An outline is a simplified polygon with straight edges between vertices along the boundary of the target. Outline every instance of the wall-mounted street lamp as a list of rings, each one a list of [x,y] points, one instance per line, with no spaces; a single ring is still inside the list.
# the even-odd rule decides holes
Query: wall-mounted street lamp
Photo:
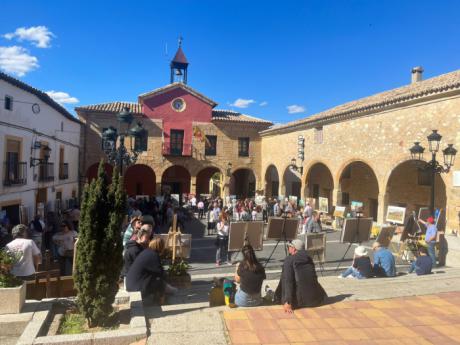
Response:
[[[123,165],[130,165],[135,163],[139,154],[144,150],[136,144],[136,140],[141,141],[145,139],[146,133],[145,129],[143,127],[141,122],[137,122],[136,126],[129,128],[134,118],[128,107],[124,107],[122,111],[117,115],[118,125],[118,130],[111,126],[102,133],[102,141],[104,152],[107,156],[109,162],[119,167],[120,174],[123,174]],[[129,151],[125,144],[125,137],[131,137]],[[117,140],[120,142],[117,148]],[[122,127],[126,127],[124,131]],[[134,146],[133,144],[133,140],[134,138]]]
[[[437,130],[432,130],[432,133],[427,138],[429,145],[429,150],[432,155],[430,161],[424,163],[422,167],[419,167],[419,170],[430,171],[431,175],[431,186],[430,209],[431,214],[434,215],[435,184],[435,174],[448,173],[454,164],[455,158],[457,151],[453,146],[453,144],[449,144],[443,151],[443,156],[444,164],[442,165],[437,161],[436,156],[439,149],[442,137]],[[423,156],[425,148],[420,145],[420,142],[414,142],[414,145],[410,149],[412,159],[418,161],[424,161]]]
[[[35,158],[31,157],[30,160],[30,167],[34,167],[44,163],[47,163],[50,157],[50,154],[51,150],[48,145],[44,145],[40,142],[36,141],[34,144],[33,149],[42,149],[43,151],[43,158]]]
[[[296,158],[292,158],[291,161],[290,168],[295,171],[299,172],[300,175],[304,174],[303,173],[304,152],[305,143],[305,139],[302,135],[298,135],[298,144],[297,157],[300,161],[300,165],[298,167]]]

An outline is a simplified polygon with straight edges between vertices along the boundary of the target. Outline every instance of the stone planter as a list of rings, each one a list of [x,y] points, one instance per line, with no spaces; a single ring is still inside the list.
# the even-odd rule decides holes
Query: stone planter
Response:
[[[179,276],[173,275],[169,275],[167,279],[168,283],[177,288],[189,288],[191,285],[191,278],[190,274],[186,273],[187,274]]]
[[[11,314],[20,313],[25,301],[26,293],[26,285],[24,282],[20,287],[4,288],[0,288],[0,314]]]

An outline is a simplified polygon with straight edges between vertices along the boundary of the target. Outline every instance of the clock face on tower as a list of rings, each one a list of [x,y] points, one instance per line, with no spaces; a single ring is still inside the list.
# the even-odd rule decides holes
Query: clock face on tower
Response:
[[[181,111],[185,110],[186,105],[185,101],[181,98],[177,98],[172,101],[171,105],[173,109],[174,110],[178,112],[183,112]]]

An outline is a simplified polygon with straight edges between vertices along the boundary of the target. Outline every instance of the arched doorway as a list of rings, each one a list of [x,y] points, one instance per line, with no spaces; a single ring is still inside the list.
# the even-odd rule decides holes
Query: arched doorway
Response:
[[[370,217],[377,221],[378,209],[378,199],[379,189],[377,177],[371,167],[362,161],[354,161],[346,166],[341,173],[339,181],[341,192],[337,201],[337,205],[349,206],[352,201],[359,201],[363,203],[363,213],[365,217]]]
[[[299,173],[293,170],[292,169],[291,167],[287,167],[283,175],[284,191],[284,193],[285,197],[294,196],[296,196],[298,200],[301,198],[301,177]]]
[[[321,163],[317,163],[310,167],[307,174],[306,181],[305,194],[306,198],[315,199],[315,208],[318,209],[319,203],[319,197],[323,197],[328,199],[329,210],[331,210],[332,202],[332,193],[334,186],[333,177],[329,169],[325,164]]]
[[[129,167],[126,171],[124,175],[124,183],[126,191],[129,196],[142,195],[146,195],[150,196],[155,195],[156,177],[154,172],[149,166],[141,164],[136,164]]]
[[[99,163],[95,163],[89,167],[86,174],[87,183],[90,183],[93,179],[97,178]],[[108,164],[109,163],[104,163],[104,169],[108,177],[109,184],[111,181],[113,169],[112,165]]]
[[[203,169],[197,174],[196,179],[196,194],[199,196],[203,194],[211,194],[215,197],[220,196],[221,192],[221,173],[219,169],[215,167],[208,167]]]
[[[191,176],[187,169],[181,166],[175,165],[165,170],[162,176],[161,182],[162,188],[162,193],[171,194],[177,194],[181,197],[183,193],[188,194],[190,193],[190,186]]]
[[[252,170],[243,168],[237,170],[232,173],[230,180],[230,195],[235,195],[239,198],[254,197],[255,195],[256,178]]]
[[[267,198],[270,197],[277,197],[279,194],[279,177],[278,172],[275,166],[274,165],[270,165],[267,169],[265,175],[265,195]]]
[[[387,209],[389,205],[394,206],[406,207],[406,219],[414,210],[418,215],[418,210],[422,207],[430,207],[430,201],[431,186],[430,173],[427,171],[419,170],[416,161],[411,160],[400,163],[393,169],[387,183],[386,189],[385,202],[384,217],[386,217]],[[446,210],[446,186],[439,174],[436,174],[435,181],[435,208]]]

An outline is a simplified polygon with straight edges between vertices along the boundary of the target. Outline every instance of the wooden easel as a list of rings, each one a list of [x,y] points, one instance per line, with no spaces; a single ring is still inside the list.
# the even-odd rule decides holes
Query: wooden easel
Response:
[[[176,258],[176,247],[178,242],[180,255],[181,259],[183,255],[182,250],[181,235],[182,235],[181,231],[177,228],[177,215],[176,213],[173,217],[173,222],[171,228],[169,229],[168,236],[168,242],[167,240],[168,247],[172,247],[172,263],[174,263]]]

